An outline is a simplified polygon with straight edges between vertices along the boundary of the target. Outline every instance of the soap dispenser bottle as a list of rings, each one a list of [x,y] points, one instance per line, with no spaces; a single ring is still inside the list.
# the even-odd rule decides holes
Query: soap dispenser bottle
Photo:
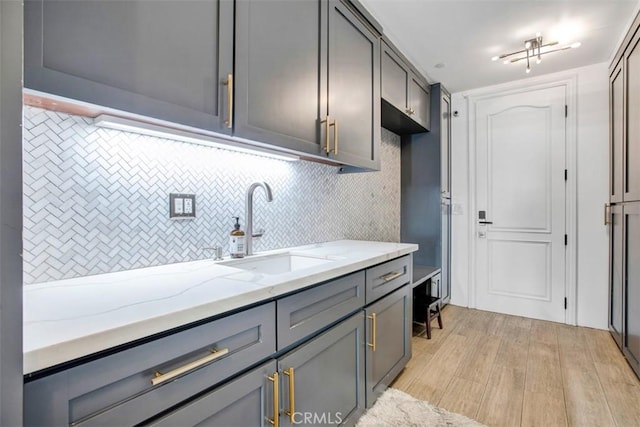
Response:
[[[230,254],[231,258],[243,258],[245,254],[245,232],[240,229],[239,217],[233,217],[235,220],[234,228],[230,234]]]

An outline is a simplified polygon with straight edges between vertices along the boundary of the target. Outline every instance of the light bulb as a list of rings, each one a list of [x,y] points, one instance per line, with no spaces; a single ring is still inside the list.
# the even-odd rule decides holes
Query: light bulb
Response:
[[[581,42],[576,42],[572,44],[569,46],[572,48],[577,48],[581,46]]]
[[[508,60],[504,60],[503,63],[505,64],[509,64],[511,61],[507,59]]]
[[[541,59],[539,56],[536,60],[536,64],[540,64],[541,63]]]
[[[531,43],[532,42],[528,41],[526,42],[525,43],[525,48],[528,49],[531,47]]]
[[[499,58],[499,56],[494,56],[490,59],[493,61],[497,61]]]
[[[528,67],[527,66],[526,71],[527,74],[530,73],[531,69],[532,68]]]

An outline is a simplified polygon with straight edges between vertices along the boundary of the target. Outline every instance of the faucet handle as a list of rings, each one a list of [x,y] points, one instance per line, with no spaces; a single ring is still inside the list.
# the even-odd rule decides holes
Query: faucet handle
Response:
[[[253,233],[252,232],[252,237],[256,238],[257,237],[262,237],[265,233],[266,231],[262,228],[260,229],[258,229],[257,232]]]
[[[215,246],[211,247],[204,247],[201,249],[206,250],[213,250],[214,252],[214,260],[221,260],[223,259],[222,254],[222,247],[220,246]]]

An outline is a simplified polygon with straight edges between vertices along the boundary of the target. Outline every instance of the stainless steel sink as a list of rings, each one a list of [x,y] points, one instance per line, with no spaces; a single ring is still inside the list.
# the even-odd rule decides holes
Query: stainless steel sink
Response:
[[[248,271],[270,275],[276,275],[305,269],[333,262],[333,260],[302,255],[287,252],[283,253],[249,257],[251,258],[236,259],[220,262],[220,264]]]

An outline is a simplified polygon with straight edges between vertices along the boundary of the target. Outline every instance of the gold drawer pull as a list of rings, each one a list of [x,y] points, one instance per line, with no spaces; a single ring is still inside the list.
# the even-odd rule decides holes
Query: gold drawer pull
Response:
[[[377,351],[376,350],[376,323],[377,318],[376,317],[376,313],[373,313],[369,316],[366,317],[371,320],[372,320],[372,342],[366,344],[370,347],[371,347],[373,352]]]
[[[179,367],[166,373],[156,372],[155,377],[151,379],[152,385],[156,385],[162,383],[175,377],[195,369],[212,361],[228,353],[229,349],[226,348],[219,350],[214,349],[210,350],[212,354],[206,356],[202,358],[187,364]]]
[[[295,388],[294,369],[295,368],[291,367],[283,372],[289,377],[289,410],[285,410],[285,414],[289,416],[292,424],[296,424],[294,419],[295,411]]]
[[[399,271],[401,272],[395,272],[389,273],[381,277],[382,278],[384,282],[388,282],[397,278],[403,275],[404,273],[404,271]]]
[[[275,427],[279,427],[279,376],[277,371],[271,376],[267,377],[269,381],[273,382],[273,408],[274,414],[273,419],[266,418],[268,422]]]
[[[327,116],[326,119],[321,121],[320,124],[324,123],[325,125],[325,146],[324,150],[328,155],[331,151],[330,146],[330,142],[329,129],[331,125],[330,124],[330,116]]]

